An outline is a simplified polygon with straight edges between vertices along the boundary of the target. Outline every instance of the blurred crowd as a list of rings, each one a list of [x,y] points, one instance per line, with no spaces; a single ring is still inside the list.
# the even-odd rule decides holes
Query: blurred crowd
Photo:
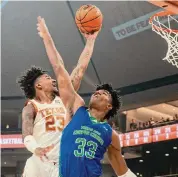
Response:
[[[178,114],[175,114],[172,119],[168,118],[165,118],[161,117],[160,120],[156,120],[155,122],[154,118],[149,118],[151,119],[146,122],[140,122],[136,123],[135,119],[132,119],[131,123],[130,124],[130,129],[129,131],[141,130],[144,129],[151,128],[159,126],[166,125],[178,122]]]

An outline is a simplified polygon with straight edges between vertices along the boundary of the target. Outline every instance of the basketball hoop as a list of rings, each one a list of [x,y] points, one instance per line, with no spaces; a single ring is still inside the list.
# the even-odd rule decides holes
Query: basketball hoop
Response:
[[[171,29],[171,22],[173,22],[177,24],[178,26],[178,21],[174,16],[175,14],[171,12],[165,11],[160,11],[162,12],[157,13],[150,18],[149,22],[152,26],[152,30],[158,34],[167,41],[168,45],[168,50],[166,56],[162,59],[165,60],[166,60],[174,66],[176,66],[178,69],[178,28],[177,30],[173,29]],[[168,19],[164,20],[166,19],[163,20],[162,18],[164,17]],[[165,22],[167,23],[164,23]]]

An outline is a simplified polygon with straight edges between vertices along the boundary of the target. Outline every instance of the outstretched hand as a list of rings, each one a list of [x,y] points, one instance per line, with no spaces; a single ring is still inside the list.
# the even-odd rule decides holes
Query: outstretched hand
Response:
[[[45,22],[44,17],[43,19],[40,15],[37,19],[38,23],[37,22],[37,27],[38,33],[41,38],[44,38],[46,36],[44,35],[49,35],[49,32]]]
[[[95,40],[96,39],[98,35],[101,30],[101,27],[100,30],[91,34],[89,33],[82,33],[81,31],[81,33],[84,37],[86,40]]]
[[[85,37],[86,40],[90,39],[88,40],[92,39],[95,40],[97,38],[99,31],[96,32],[92,34],[84,34],[86,33],[81,34]]]

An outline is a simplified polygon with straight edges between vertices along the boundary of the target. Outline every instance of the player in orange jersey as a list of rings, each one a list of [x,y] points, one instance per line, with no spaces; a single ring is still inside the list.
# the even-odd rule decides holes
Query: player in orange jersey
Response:
[[[70,120],[66,120],[66,111],[64,106],[58,93],[57,85],[55,80],[50,77],[47,73],[40,68],[33,67],[27,71],[18,81],[22,90],[23,90],[27,99],[29,100],[23,110],[22,115],[22,131],[25,147],[34,154],[27,160],[24,171],[23,176],[28,177],[56,177],[58,176],[60,139],[62,131],[65,126]],[[86,44],[84,49],[80,57],[77,65],[73,71],[71,75],[71,80],[76,91],[79,89],[81,81],[86,70],[93,52],[94,44],[98,33],[91,35],[85,35],[86,39]],[[47,33],[40,34],[38,35],[43,35],[43,40],[49,59],[53,58],[53,54],[54,50],[59,54],[54,46],[53,40],[47,30]],[[39,22],[37,25],[39,26]]]

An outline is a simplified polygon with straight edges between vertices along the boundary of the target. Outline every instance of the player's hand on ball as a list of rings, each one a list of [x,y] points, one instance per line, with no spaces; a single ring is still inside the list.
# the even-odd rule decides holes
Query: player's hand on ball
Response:
[[[83,35],[86,39],[87,40],[95,40],[98,35],[99,31],[96,32],[92,34],[83,34]]]
[[[84,36],[86,40],[95,40],[96,39],[98,35],[101,30],[101,27],[100,30],[95,32],[91,34],[90,33],[86,34],[88,33],[83,33],[81,32],[83,36]]]
[[[44,18],[43,18],[39,16],[37,19],[38,23],[37,22],[37,27],[38,33],[41,38],[44,38],[46,36],[44,35],[49,35],[49,32],[45,22]]]

